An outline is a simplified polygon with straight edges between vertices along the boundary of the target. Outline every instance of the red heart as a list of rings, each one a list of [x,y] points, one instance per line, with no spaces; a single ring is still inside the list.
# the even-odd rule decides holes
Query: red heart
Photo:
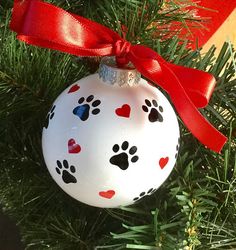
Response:
[[[159,164],[162,170],[165,166],[166,166],[169,160],[169,157],[164,157],[166,158],[162,158],[159,160]]]
[[[115,191],[113,190],[109,190],[107,191],[103,191],[99,192],[99,195],[104,198],[110,199],[115,195]]]
[[[120,116],[128,118],[130,117],[131,108],[130,107],[128,104],[124,104],[121,108],[117,108],[115,111],[118,116]]]
[[[82,150],[81,149],[80,145],[76,143],[74,139],[70,139],[69,141],[68,139],[68,152],[71,153],[78,153]]]
[[[69,90],[68,93],[71,93],[76,91],[80,89],[80,86],[79,86],[77,84],[73,85]]]

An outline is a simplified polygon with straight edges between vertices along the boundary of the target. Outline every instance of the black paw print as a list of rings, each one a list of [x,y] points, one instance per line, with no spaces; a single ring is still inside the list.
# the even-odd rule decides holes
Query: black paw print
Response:
[[[176,150],[175,159],[177,159],[179,149],[180,145],[180,138],[178,138],[178,143],[176,147]]]
[[[129,154],[131,158],[130,161],[133,163],[137,162],[139,158],[137,155],[133,155],[137,152],[137,147],[135,146],[131,146],[128,152],[122,152],[111,157],[110,159],[110,163],[119,167],[120,169],[125,170],[129,167]],[[127,151],[129,147],[129,143],[126,141],[124,141],[121,146],[121,148],[123,151]],[[117,144],[116,143],[113,147],[113,152],[118,153],[119,149],[120,151],[120,146]]]
[[[63,160],[63,165],[58,159],[56,163],[57,163],[56,171],[60,176],[62,173],[62,179],[66,184],[73,183],[77,183],[77,179],[70,173],[75,173],[76,171],[75,167],[72,164],[70,167],[67,160]]]
[[[44,127],[47,129],[49,125],[49,121],[54,117],[55,111],[54,113],[56,106],[57,105],[53,105],[53,106],[47,115],[45,122]]]
[[[142,108],[144,112],[148,112],[149,113],[148,118],[150,122],[157,122],[155,121],[163,122],[163,116],[161,114],[163,111],[163,107],[161,106],[160,105],[158,109],[158,104],[156,100],[153,99],[152,102],[147,99],[145,99],[145,104],[147,105],[143,105]]]
[[[91,95],[87,97],[86,100],[87,103],[83,104],[85,102],[85,98],[83,97],[81,97],[78,101],[79,104],[82,104],[73,109],[73,114],[79,117],[82,121],[86,121],[89,117],[90,113],[90,108],[92,108],[91,114],[96,115],[100,112],[100,109],[95,107],[98,107],[101,103],[101,101],[99,100],[94,100],[94,95]]]
[[[153,194],[153,193],[157,190],[152,188],[148,190],[146,194],[146,192],[141,192],[137,198],[136,196],[133,200],[133,201],[137,201],[144,197],[144,196]]]

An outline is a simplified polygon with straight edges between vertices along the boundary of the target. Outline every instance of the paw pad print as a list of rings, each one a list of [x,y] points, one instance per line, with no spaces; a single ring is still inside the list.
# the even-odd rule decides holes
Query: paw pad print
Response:
[[[90,114],[96,115],[101,111],[99,110],[101,109],[97,108],[101,103],[101,101],[99,100],[94,100],[94,95],[91,95],[87,97],[85,101],[85,99],[86,98],[82,97],[78,100],[78,103],[81,104],[73,109],[73,114],[79,117],[82,121],[86,121],[89,118]],[[87,103],[84,102],[86,101]]]
[[[53,119],[55,112],[54,113],[56,106],[57,105],[53,105],[53,106],[47,115],[45,122],[44,127],[47,129],[49,125],[49,121],[52,119]]]
[[[62,175],[62,179],[66,184],[73,183],[77,183],[77,180],[73,174],[76,172],[76,168],[72,165],[70,167],[67,160],[63,160],[62,164],[59,160],[57,160],[56,164],[57,162],[56,172],[60,175]]]
[[[136,197],[132,200],[136,202],[137,201],[144,197],[144,196],[153,194],[156,190],[156,189],[151,188],[146,192],[148,193],[144,192],[141,192],[138,197]]]
[[[117,154],[113,155],[110,159],[110,163],[119,167],[120,169],[125,170],[129,167],[130,161],[133,163],[137,162],[139,158],[135,153],[137,152],[137,147],[135,146],[133,146],[129,148],[129,143],[126,141],[124,141],[121,146],[121,149],[120,146],[117,144],[115,144],[112,149],[114,153],[118,153],[120,154]],[[120,153],[118,152],[121,151],[119,150],[124,151]]]
[[[148,118],[150,122],[163,122],[163,117],[161,113],[163,112],[163,107],[161,106],[158,107],[158,105],[157,101],[153,99],[152,101],[145,99],[145,105],[142,106],[143,111],[149,113]]]

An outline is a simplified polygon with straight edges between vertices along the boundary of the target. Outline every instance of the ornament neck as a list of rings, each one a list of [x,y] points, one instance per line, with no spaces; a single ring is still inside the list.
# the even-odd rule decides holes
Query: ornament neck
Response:
[[[122,87],[128,86],[132,87],[138,84],[141,78],[141,74],[136,70],[132,64],[129,64],[122,68],[120,68],[116,65],[116,61],[114,57],[104,57],[101,61],[101,62],[98,73],[99,74],[99,78],[105,83]]]

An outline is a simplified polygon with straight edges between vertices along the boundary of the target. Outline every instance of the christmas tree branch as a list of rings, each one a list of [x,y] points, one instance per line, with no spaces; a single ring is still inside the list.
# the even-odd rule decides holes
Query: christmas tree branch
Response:
[[[0,40],[0,167],[0,200],[5,212],[15,218],[21,230],[26,249],[126,249],[227,249],[235,247],[235,206],[236,148],[235,133],[236,129],[235,114],[236,109],[235,96],[236,91],[235,70],[235,53],[227,42],[216,59],[214,46],[203,56],[200,50],[191,51],[185,47],[188,41],[184,42],[180,39],[171,35],[165,39],[158,39],[169,32],[165,25],[173,21],[183,21],[192,20],[188,13],[177,13],[181,7],[177,5],[171,10],[164,9],[164,1],[143,1],[139,0],[121,1],[50,1],[57,5],[92,18],[120,32],[123,25],[129,26],[128,38],[133,42],[141,42],[151,47],[168,60],[178,64],[209,71],[217,77],[217,85],[209,106],[202,112],[217,128],[230,138],[221,155],[213,153],[199,144],[181,124],[182,139],[179,157],[175,169],[167,181],[155,194],[130,207],[105,210],[86,206],[74,200],[63,193],[50,177],[43,160],[41,149],[41,131],[47,111],[58,94],[70,84],[89,73],[82,60],[68,55],[25,45],[19,42],[9,30],[8,25],[13,1],[9,0],[1,3]],[[163,24],[161,33],[157,33],[156,23]]]

